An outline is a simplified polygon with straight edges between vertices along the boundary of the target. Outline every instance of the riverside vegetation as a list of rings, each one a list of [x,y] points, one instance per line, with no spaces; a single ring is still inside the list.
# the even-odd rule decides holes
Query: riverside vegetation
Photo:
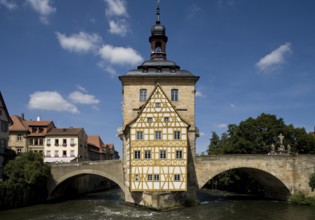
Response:
[[[47,181],[50,175],[50,166],[44,163],[41,155],[37,153],[29,152],[24,153],[12,160],[7,160],[4,169],[4,180],[0,182],[0,209],[7,209],[20,207],[30,205],[37,204],[46,201],[47,197]],[[7,154],[10,155],[12,158],[12,154]]]

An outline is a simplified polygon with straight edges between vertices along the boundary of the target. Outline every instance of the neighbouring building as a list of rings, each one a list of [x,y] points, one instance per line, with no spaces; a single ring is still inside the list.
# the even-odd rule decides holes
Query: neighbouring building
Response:
[[[25,122],[24,115],[25,114],[21,114],[21,116],[14,115],[12,116],[11,117],[13,123],[12,124],[9,128],[9,148],[15,151],[17,154],[18,155],[20,154],[28,151],[28,136],[29,130]]]
[[[9,131],[9,127],[12,123],[12,121],[9,114],[3,97],[1,91],[0,93],[0,137],[0,180],[4,179],[3,178],[3,164],[6,151],[7,147],[8,149]]]
[[[88,135],[88,139],[89,159],[92,160],[108,160],[119,159],[119,155],[117,151],[116,152],[113,144],[104,144],[102,140],[99,136],[95,135]]]
[[[46,135],[44,146],[44,162],[67,162],[76,161],[89,160],[88,152],[87,135],[83,128],[52,128]]]
[[[178,202],[172,192],[181,193],[181,198],[195,198],[195,178],[193,160],[196,153],[196,139],[199,135],[195,123],[195,85],[199,78],[187,70],[183,70],[174,62],[166,59],[166,44],[168,40],[165,27],[160,22],[160,12],[158,6],[156,24],[152,27],[149,39],[151,46],[151,59],[146,61],[135,70],[130,71],[119,77],[123,88],[123,126],[119,135],[123,141],[123,162],[125,178],[125,185],[130,194],[126,194],[126,201],[153,207],[158,209],[162,206],[170,207],[174,205],[173,201]]]

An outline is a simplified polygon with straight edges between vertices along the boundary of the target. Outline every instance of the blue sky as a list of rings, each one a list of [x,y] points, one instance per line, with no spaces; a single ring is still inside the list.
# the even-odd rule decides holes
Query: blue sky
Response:
[[[150,0],[53,0],[0,0],[0,87],[10,114],[20,115],[23,111],[27,119],[35,119],[38,115],[43,120],[54,120],[56,127],[83,127],[88,134],[101,136],[105,143],[113,143],[121,155],[121,142],[116,136],[117,129],[122,123],[121,105],[122,97],[122,88],[118,76],[124,74],[149,58],[150,50],[148,39],[151,27],[155,22],[156,0]],[[169,1],[161,0],[161,23],[166,26],[166,33],[169,38],[167,46],[167,58],[200,77],[196,87],[196,123],[202,135],[197,141],[197,149],[199,153],[206,150],[212,130],[220,134],[225,131],[228,124],[237,123],[250,117],[256,117],[264,112],[283,118],[286,123],[305,128],[309,132],[314,130],[315,88],[315,0],[175,0]]]

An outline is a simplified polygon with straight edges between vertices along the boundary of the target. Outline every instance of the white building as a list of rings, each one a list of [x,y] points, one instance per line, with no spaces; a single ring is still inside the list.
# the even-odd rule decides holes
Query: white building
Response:
[[[61,162],[59,163],[67,162],[83,160],[88,160],[87,134],[85,132],[83,128],[52,128],[46,135],[44,145],[44,162]]]

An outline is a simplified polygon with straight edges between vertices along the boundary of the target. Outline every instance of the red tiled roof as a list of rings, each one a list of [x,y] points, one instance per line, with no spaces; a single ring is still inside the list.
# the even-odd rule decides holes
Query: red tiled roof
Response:
[[[14,115],[10,117],[12,118],[11,119],[13,123],[9,128],[10,131],[26,131],[28,130],[27,126],[24,125],[21,117],[17,116],[18,115]]]
[[[95,135],[88,135],[88,139],[87,140],[88,144],[92,145],[98,148],[102,151],[102,146],[104,145],[102,140],[99,136]]]

